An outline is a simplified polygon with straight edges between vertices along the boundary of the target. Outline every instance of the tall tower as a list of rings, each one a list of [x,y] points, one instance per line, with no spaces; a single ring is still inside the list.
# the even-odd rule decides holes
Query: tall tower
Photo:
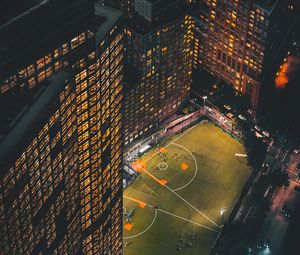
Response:
[[[126,145],[134,140],[141,138],[145,133],[154,128],[163,120],[178,110],[181,104],[189,94],[191,82],[192,61],[191,18],[186,12],[186,7],[184,3],[173,1],[163,1],[137,0],[136,5],[137,13],[125,21],[126,55],[126,68],[127,72],[125,91],[125,113],[124,118],[125,140]]]
[[[28,1],[17,11],[6,4],[7,16],[0,22],[0,68],[0,121],[0,253],[5,255],[18,254],[122,254],[122,137],[123,43],[123,32],[116,23],[121,13],[100,6],[94,7],[92,1],[80,0],[64,1],[60,0],[40,1]]]
[[[258,0],[245,1],[231,0],[227,1],[223,0],[207,0],[205,5],[201,11],[194,15],[196,24],[195,40],[194,61],[195,65],[201,65],[207,70],[221,79],[232,85],[237,92],[243,95],[248,95],[251,100],[253,108],[257,107],[259,96],[261,75],[265,58],[264,59],[267,43],[271,19],[278,1]]]
[[[127,14],[132,12],[134,11],[135,1],[136,0],[106,0],[105,2],[114,7],[115,8],[117,8],[123,11],[123,13]]]

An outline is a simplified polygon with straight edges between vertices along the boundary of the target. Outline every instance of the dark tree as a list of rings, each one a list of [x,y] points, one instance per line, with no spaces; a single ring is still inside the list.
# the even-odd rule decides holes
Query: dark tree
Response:
[[[255,133],[250,129],[249,125],[245,125],[244,128],[244,142],[247,152],[249,165],[254,168],[260,166],[264,159],[266,155],[267,149],[266,145],[263,141],[263,140],[255,136]]]

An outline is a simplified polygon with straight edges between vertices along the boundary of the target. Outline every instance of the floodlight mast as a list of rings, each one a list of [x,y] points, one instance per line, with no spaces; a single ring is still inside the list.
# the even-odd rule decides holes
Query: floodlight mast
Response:
[[[223,226],[224,218],[225,208],[221,208],[220,210],[220,214],[222,218],[221,219],[221,228]]]

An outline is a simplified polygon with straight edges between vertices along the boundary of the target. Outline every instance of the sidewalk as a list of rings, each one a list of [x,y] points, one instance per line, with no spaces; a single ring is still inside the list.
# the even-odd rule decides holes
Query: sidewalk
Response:
[[[296,166],[300,160],[300,155],[292,154],[289,162],[287,170],[289,175],[290,183],[287,189],[277,188],[273,195],[271,200],[272,204],[270,209],[267,215],[263,225],[259,231],[258,240],[262,240],[271,239],[270,248],[267,252],[263,251],[253,253],[257,255],[270,254],[275,255],[279,253],[281,246],[286,234],[288,227],[291,221],[283,215],[281,211],[282,207],[286,204],[292,211],[300,200],[300,192],[295,191],[295,187],[299,185],[299,181],[295,179],[297,171]],[[277,160],[281,160],[280,152],[277,156]]]

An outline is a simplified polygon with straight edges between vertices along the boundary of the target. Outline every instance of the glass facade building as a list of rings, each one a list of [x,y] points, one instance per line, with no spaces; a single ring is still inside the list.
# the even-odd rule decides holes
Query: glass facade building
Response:
[[[166,9],[165,12],[160,12],[156,22],[150,22],[138,15],[130,17],[126,22],[125,29],[126,67],[125,96],[124,121],[125,143],[126,145],[139,138],[147,132],[157,126],[157,124],[178,110],[182,102],[186,99],[189,94],[191,84],[192,62],[192,21],[191,16],[185,14],[185,5],[178,4],[172,9]]]
[[[107,254],[115,255],[122,254],[122,189],[123,115],[122,111],[123,99],[123,31],[115,22],[120,14],[116,12],[112,20],[112,10],[104,10],[97,6],[95,15],[94,5],[88,1],[54,1],[43,1],[25,11],[19,16],[11,18],[0,26],[1,45],[5,50],[1,52],[5,57],[1,59],[0,102],[0,226],[0,254]],[[33,20],[39,21],[32,27],[23,32],[19,26],[20,39],[28,38],[28,44],[18,45],[8,45],[6,41],[13,41],[12,31],[18,32],[16,21],[19,25],[22,21],[26,23]],[[43,15],[54,10],[54,5],[61,16],[59,21]],[[50,23],[62,22],[61,31]],[[43,35],[39,37],[35,33],[43,26]],[[35,45],[34,55],[29,53]],[[74,29],[73,24],[79,25]],[[49,43],[45,44],[48,37]],[[54,13],[53,17],[58,18]]]
[[[257,108],[259,97],[261,76],[265,59],[265,54],[267,45],[271,19],[278,1],[257,0],[249,1],[229,0],[231,1],[215,0],[205,0],[201,10],[194,15],[195,25],[194,34],[195,38],[194,53],[194,66],[200,65],[212,74],[232,85],[236,92],[243,95],[248,95],[251,100],[253,108]]]
[[[134,11],[135,1],[136,0],[107,0],[106,3],[111,6],[115,8],[117,8],[121,10],[126,14],[130,13]]]

